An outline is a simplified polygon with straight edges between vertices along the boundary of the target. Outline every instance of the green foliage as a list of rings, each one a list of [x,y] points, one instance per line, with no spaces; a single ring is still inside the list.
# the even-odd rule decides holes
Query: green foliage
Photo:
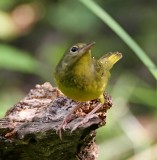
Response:
[[[133,102],[137,104],[141,104],[145,106],[147,106],[147,105],[151,107],[155,107],[155,108],[157,107],[156,92],[155,88],[153,89],[154,88],[149,88],[136,86],[135,91],[134,89],[134,94],[132,95],[131,102]]]
[[[146,152],[153,148],[152,141],[156,146],[156,133],[153,131],[156,130],[157,100],[156,82],[157,78],[157,48],[156,46],[157,36],[156,6],[154,1],[140,0],[125,1],[107,0],[81,0],[75,1],[71,0],[63,1],[56,0],[46,1],[41,0],[37,1],[23,0],[0,0],[0,20],[1,24],[0,31],[0,99],[0,117],[4,116],[6,110],[23,97],[35,84],[47,81],[53,82],[53,70],[60,59],[66,48],[78,42],[83,42],[88,43],[96,40],[96,44],[93,52],[95,57],[100,58],[100,56],[108,52],[118,51],[123,53],[123,58],[112,72],[112,76],[107,91],[113,98],[113,106],[107,114],[107,123],[106,127],[99,129],[97,140],[100,146],[100,154],[99,159],[112,160],[132,159],[140,152],[145,151],[142,146],[146,146]],[[149,156],[140,159],[151,159]]]
[[[0,61],[0,69],[6,69],[10,70],[19,71],[25,73],[32,73],[36,74],[37,69],[39,65],[38,61],[36,60],[26,52],[24,51],[22,51],[14,47],[7,45],[0,44],[0,54],[1,52]]]
[[[11,6],[15,4],[15,1],[9,0],[1,0],[0,3],[0,9],[7,9],[11,7]]]
[[[91,15],[81,4],[77,3],[73,3],[73,1],[71,0],[67,1],[58,4],[57,7],[52,5],[49,9],[48,13],[47,14],[47,19],[50,24],[54,27],[61,31],[66,32],[68,32],[68,34],[79,34],[88,33],[88,32],[92,27],[93,29],[98,27],[97,18]],[[69,11],[70,8],[70,13]],[[63,17],[64,14],[64,19]],[[81,11],[81,15],[80,13]]]

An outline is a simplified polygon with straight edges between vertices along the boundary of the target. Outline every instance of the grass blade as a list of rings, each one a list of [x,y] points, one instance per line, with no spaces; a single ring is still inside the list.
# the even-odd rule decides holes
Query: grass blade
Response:
[[[105,23],[121,38],[135,53],[148,69],[150,72],[154,77],[157,81],[157,69],[154,63],[153,62],[147,55],[144,51],[133,39],[116,21],[103,9],[93,1],[91,0],[78,0],[81,2],[89,9],[98,17]]]

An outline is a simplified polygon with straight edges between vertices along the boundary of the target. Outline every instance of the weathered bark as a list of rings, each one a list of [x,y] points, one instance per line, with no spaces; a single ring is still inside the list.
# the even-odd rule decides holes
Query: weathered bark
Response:
[[[93,108],[100,103],[96,100],[81,103],[81,108],[76,111],[73,115],[73,120],[66,126],[65,131],[62,131],[63,138],[61,141],[56,131],[57,129],[62,122],[64,118],[78,103],[68,98],[61,93],[58,89],[53,87],[49,83],[45,83],[42,85],[36,85],[35,89],[30,90],[27,96],[7,111],[5,118],[0,119],[0,160],[66,160],[73,160],[77,159],[84,160],[96,160],[98,155],[98,149],[95,143],[95,138],[96,134],[95,130],[106,123],[106,113],[108,109],[112,106],[111,97],[107,95],[105,95],[106,102],[96,114],[86,123],[79,127],[73,132],[71,134],[71,130],[75,124],[81,121],[86,114],[90,112]]]

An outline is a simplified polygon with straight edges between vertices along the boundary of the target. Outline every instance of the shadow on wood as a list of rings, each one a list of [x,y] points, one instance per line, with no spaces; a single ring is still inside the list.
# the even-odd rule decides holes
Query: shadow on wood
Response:
[[[78,103],[64,96],[58,89],[51,86],[50,83],[47,82],[42,85],[36,85],[35,89],[31,89],[27,96],[7,111],[5,118],[0,119],[0,160],[40,160],[38,159],[47,160],[73,160],[77,159],[84,160],[96,160],[98,155],[98,149],[95,143],[96,129],[103,125],[105,125],[106,121],[106,112],[112,105],[111,97],[108,94],[104,95],[106,102],[95,114],[88,122],[78,127],[75,131],[71,133],[71,130],[75,124],[81,121],[85,115],[89,113],[93,108],[100,103],[96,100],[81,103],[81,107],[73,115],[73,120],[69,122],[64,131],[62,132],[63,140],[61,140],[56,132],[57,129],[61,124],[64,118]]]

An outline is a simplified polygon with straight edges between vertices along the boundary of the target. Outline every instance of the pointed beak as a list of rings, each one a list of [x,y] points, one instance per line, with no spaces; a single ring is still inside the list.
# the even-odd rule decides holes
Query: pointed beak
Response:
[[[90,50],[95,44],[95,42],[92,42],[88,44],[80,50],[82,51],[80,52],[84,53]]]

